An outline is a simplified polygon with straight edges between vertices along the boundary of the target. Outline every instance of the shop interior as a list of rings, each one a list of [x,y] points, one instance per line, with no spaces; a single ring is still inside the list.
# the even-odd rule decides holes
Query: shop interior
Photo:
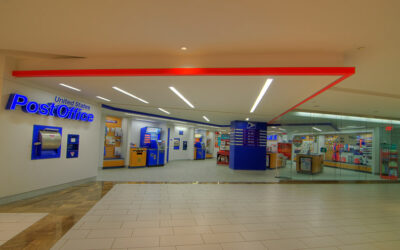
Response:
[[[300,116],[300,112],[291,112],[275,124],[269,124],[267,128],[266,167],[265,171],[232,170],[229,166],[231,135],[231,128],[227,126],[223,127],[171,120],[149,116],[111,111],[104,111],[104,160],[98,176],[99,180],[118,181],[153,181],[200,182],[247,181],[272,182],[284,180],[319,180],[323,181],[374,180],[393,180],[398,178],[398,167],[397,148],[400,141],[400,126],[389,121],[352,121],[334,118],[321,118]]]

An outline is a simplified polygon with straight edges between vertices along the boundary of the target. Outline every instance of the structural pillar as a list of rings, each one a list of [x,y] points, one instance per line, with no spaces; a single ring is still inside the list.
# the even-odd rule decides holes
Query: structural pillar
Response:
[[[231,121],[230,147],[230,151],[229,168],[236,170],[266,170],[266,161],[267,127],[267,123],[263,122]]]

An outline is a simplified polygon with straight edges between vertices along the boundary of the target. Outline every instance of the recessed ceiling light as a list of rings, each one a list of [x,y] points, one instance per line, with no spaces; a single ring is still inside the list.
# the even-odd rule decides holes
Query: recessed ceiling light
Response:
[[[147,101],[140,98],[126,91],[114,86],[115,87],[111,87],[114,89],[129,96],[142,102],[148,104],[148,102]]]
[[[168,87],[179,97],[187,104],[192,108],[194,108],[194,107],[181,93],[173,87],[172,86]]]
[[[80,89],[73,87],[63,83],[58,84],[60,85],[67,88],[77,91],[82,91]]]
[[[183,45],[180,49],[184,51],[188,50],[186,49],[188,48],[184,46]]]
[[[205,116],[202,117],[208,122],[211,121]]]
[[[171,113],[165,110],[166,109],[159,108],[158,107],[159,110],[165,113],[169,114]]]
[[[268,78],[265,83],[257,98],[250,111],[250,113],[253,113],[259,103],[267,91],[269,87],[273,80],[272,78]]]
[[[313,127],[311,128],[317,131],[322,132],[322,130],[316,127]]]
[[[249,121],[249,118],[244,119],[247,121]]]
[[[112,101],[108,99],[100,96],[96,96],[97,98],[105,101],[109,102]]]

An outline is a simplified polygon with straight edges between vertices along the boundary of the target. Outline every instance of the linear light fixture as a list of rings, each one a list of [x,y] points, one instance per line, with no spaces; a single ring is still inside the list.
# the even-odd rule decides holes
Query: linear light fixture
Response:
[[[249,121],[249,118],[244,119],[247,121]]]
[[[133,98],[138,100],[144,103],[148,104],[148,102],[147,101],[136,96],[126,91],[114,86],[115,87],[111,87],[114,89]]]
[[[202,117],[208,122],[211,121],[205,116]]]
[[[100,96],[96,96],[96,98],[109,102],[112,101],[108,99]]]
[[[60,85],[67,88],[77,91],[79,91],[80,93],[81,90],[77,88],[71,86],[63,83],[58,84]]]
[[[330,119],[343,120],[354,121],[365,122],[376,123],[393,124],[400,125],[400,120],[393,120],[387,119],[373,118],[354,116],[344,115],[326,114],[322,113],[302,112],[295,112],[295,116],[299,116],[311,118],[321,118]]]
[[[322,130],[316,127],[313,127],[311,128],[317,131],[322,132]]]
[[[171,85],[169,88],[188,105],[192,108],[196,108],[180,93],[180,92],[173,87]]]
[[[159,108],[158,107],[159,110],[165,113],[169,114],[171,113],[165,110],[166,109]]]
[[[257,98],[252,107],[250,111],[250,113],[253,113],[261,100],[262,100],[263,97],[267,91],[269,87],[273,81],[273,79],[272,78],[268,78],[265,83]]]

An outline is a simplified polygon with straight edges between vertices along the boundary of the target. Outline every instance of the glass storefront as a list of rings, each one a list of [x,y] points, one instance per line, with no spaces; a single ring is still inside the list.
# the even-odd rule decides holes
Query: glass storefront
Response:
[[[275,169],[277,178],[297,180],[333,180],[337,181],[360,180],[398,180],[398,149],[400,142],[400,122],[382,119],[337,115],[322,114],[309,112],[291,112],[274,124],[270,124],[268,128],[269,139],[267,148],[270,168]],[[290,154],[287,152],[290,147]]]

